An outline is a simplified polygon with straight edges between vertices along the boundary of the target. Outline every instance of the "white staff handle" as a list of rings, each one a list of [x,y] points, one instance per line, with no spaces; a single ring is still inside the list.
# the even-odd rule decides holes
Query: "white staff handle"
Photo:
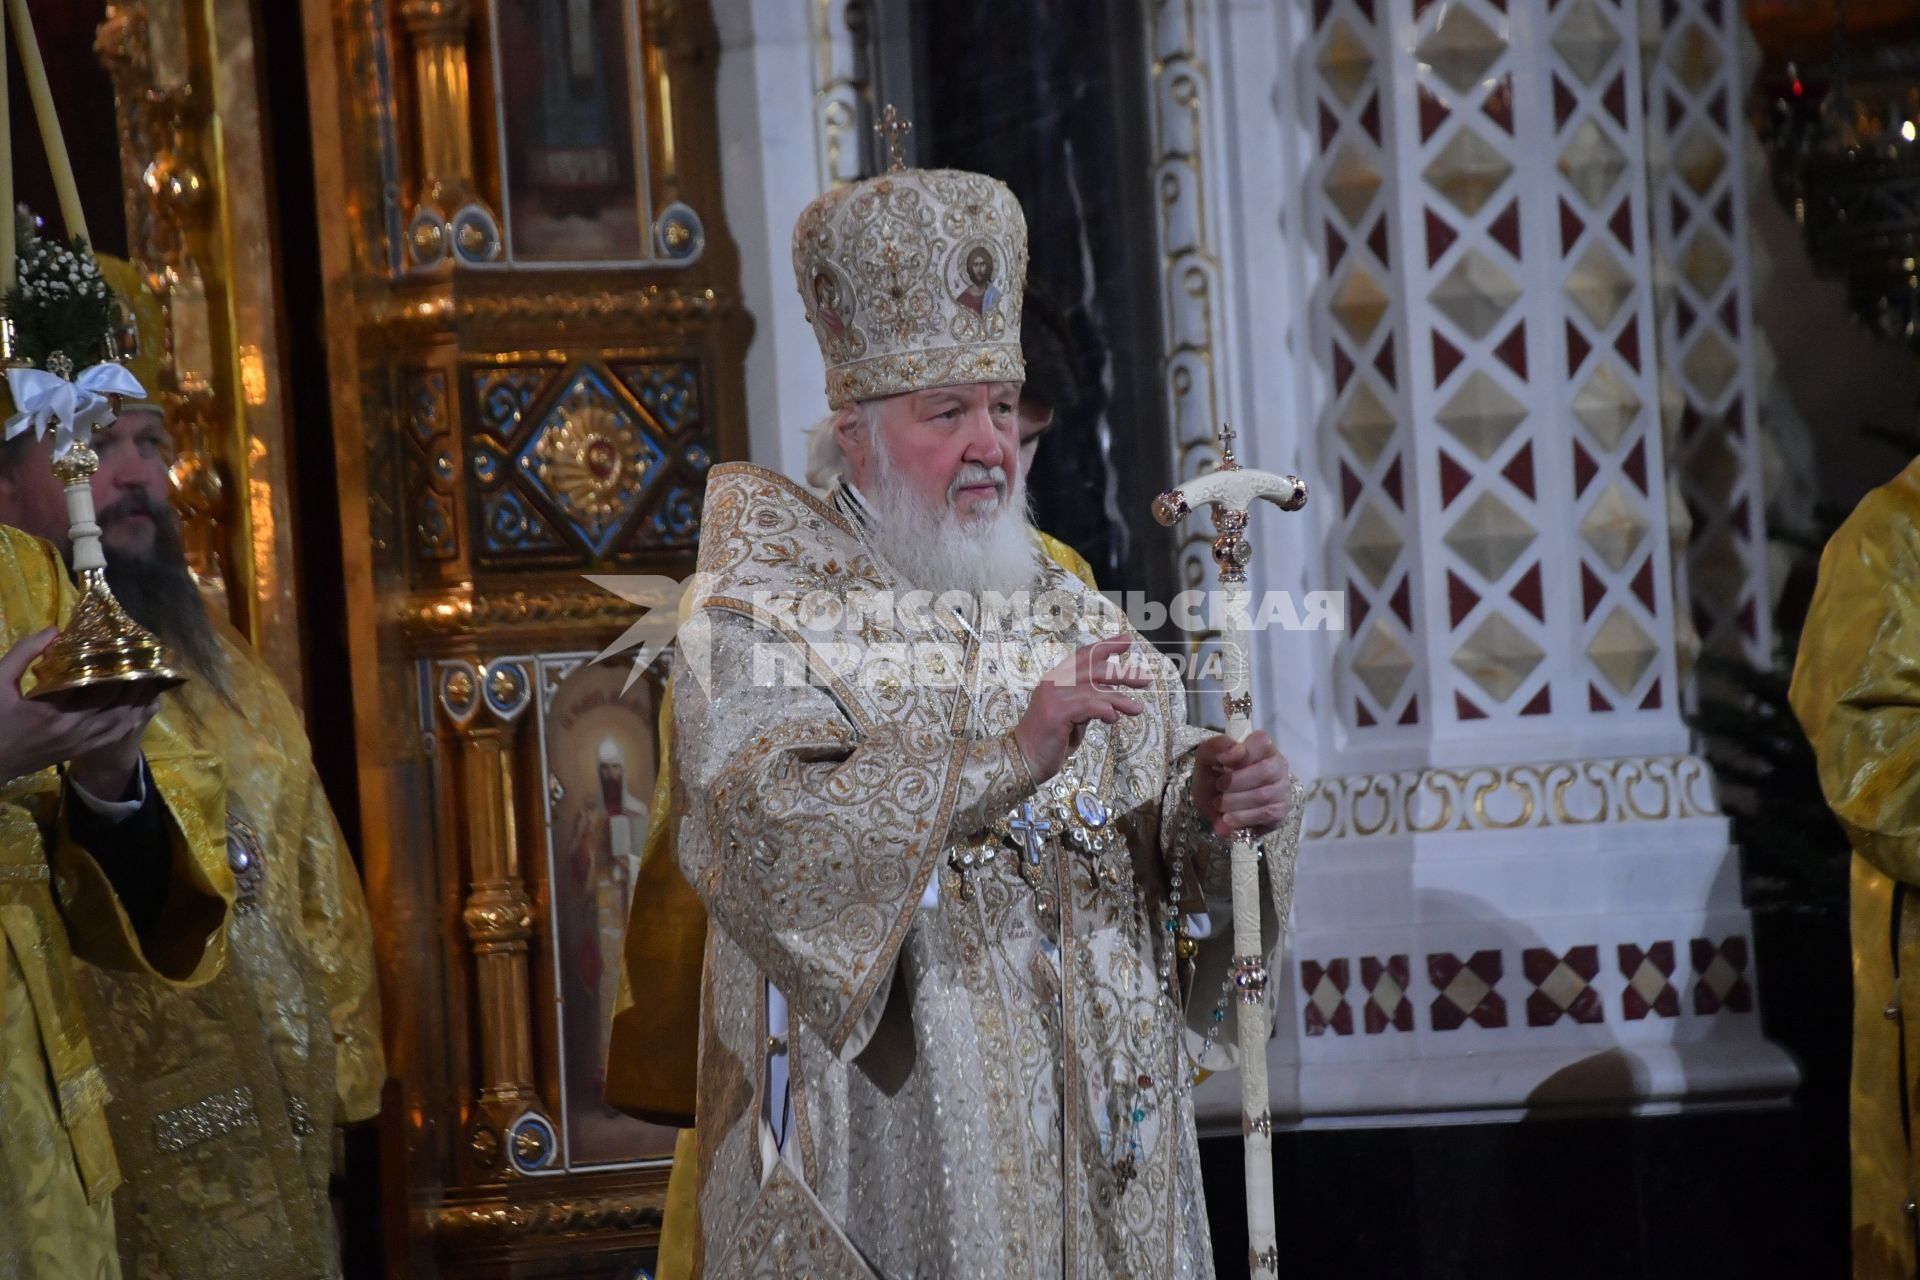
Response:
[[[1234,958],[1230,970],[1239,1007],[1237,1037],[1239,1050],[1250,1271],[1254,1274],[1278,1274],[1277,1231],[1273,1183],[1266,1045],[1270,1032],[1266,1000],[1268,976],[1262,945],[1259,855],[1250,830],[1234,831],[1231,854]],[[1217,531],[1212,553],[1220,572],[1224,615],[1236,660],[1228,665],[1226,694],[1227,734],[1237,743],[1252,732],[1247,568],[1253,551],[1244,534],[1249,511],[1256,499],[1266,499],[1288,511],[1298,511],[1307,501],[1307,486],[1299,479],[1240,467],[1233,453],[1231,428],[1222,427],[1222,466],[1157,497],[1152,510],[1161,524],[1171,527],[1202,505],[1210,506]]]

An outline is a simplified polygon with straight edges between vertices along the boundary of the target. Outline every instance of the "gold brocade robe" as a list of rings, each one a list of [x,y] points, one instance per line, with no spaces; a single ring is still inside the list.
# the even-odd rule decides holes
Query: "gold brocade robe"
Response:
[[[95,1280],[119,1276],[111,1196],[121,1179],[105,1108],[108,1090],[90,1042],[75,977],[75,953],[98,965],[139,973],[159,987],[196,986],[210,981],[221,969],[233,883],[226,867],[222,810],[224,784],[219,760],[195,754],[157,721],[143,742],[149,767],[173,819],[173,874],[168,901],[144,937],[138,937],[101,869],[67,834],[60,781],[52,769],[0,785],[0,1041],[0,1276],[8,1280]],[[51,546],[0,525],[0,652],[66,615],[72,597],[64,566]]]
[[[764,601],[906,590],[856,533],[855,518],[761,469],[734,463],[713,470],[704,503],[700,594],[683,631],[673,707],[678,861],[709,912],[697,1117],[704,1266],[708,1276],[1212,1276],[1187,1075],[1194,1039],[1213,1013],[1232,941],[1221,932],[1200,942],[1191,1028],[1179,999],[1159,990],[1170,865],[1185,866],[1186,911],[1228,919],[1227,848],[1204,832],[1189,806],[1192,751],[1207,733],[1184,725],[1184,694],[1165,677],[1140,695],[1146,714],[1088,727],[1070,770],[1104,800],[1116,844],[1095,859],[1053,845],[1030,862],[985,830],[1035,793],[1011,731],[1038,678],[1092,634],[1041,630],[1017,619],[984,644],[942,623],[913,658],[893,647],[912,638],[885,622],[814,634]],[[1290,891],[1297,826],[1269,859],[1267,943],[1276,946]],[[765,1117],[785,1110],[769,1092],[773,1051],[784,1048],[793,1111],[782,1154]],[[1033,589],[1087,599],[1085,584],[1049,563]],[[769,984],[782,995],[790,1020],[782,1045],[769,1045]],[[1234,1035],[1229,1005],[1209,1066],[1223,1065]],[[891,651],[936,677],[888,674]],[[967,847],[1000,854],[964,873],[957,864]],[[1129,1176],[1117,1173],[1122,1142],[1138,1145]],[[800,667],[810,680],[766,676]]]
[[[1858,1280],[1910,1280],[1916,1273],[1914,1201],[1920,1196],[1920,1168],[1906,1133],[1920,1080],[1920,829],[1920,459],[1889,484],[1867,495],[1824,550],[1792,680],[1791,703],[1816,752],[1822,790],[1853,843],[1851,921],[1854,985],[1851,1115],[1853,1266]]]
[[[376,1115],[385,1074],[369,923],[360,881],[312,764],[306,731],[278,681],[250,645],[217,622],[231,700],[201,678],[166,696],[160,718],[197,747],[227,762],[228,816],[225,851],[238,887],[227,968],[218,979],[194,991],[177,991],[137,976],[90,968],[83,971],[90,1021],[114,1098],[110,1107],[126,1181],[115,1202],[128,1280],[331,1277],[338,1274],[329,1191],[335,1125]]]
[[[673,682],[669,677],[659,717],[659,763],[640,871],[630,910],[609,1047],[605,1091],[608,1102],[644,1120],[679,1126],[655,1272],[659,1280],[695,1280],[701,1227],[698,1214],[698,1142],[692,1125],[697,1081],[700,990],[707,931],[706,910],[681,873],[674,850],[671,799],[671,706]],[[1054,562],[1092,589],[1097,589],[1091,566],[1076,550],[1046,533],[1035,531],[1041,547]],[[647,992],[646,1005],[635,1004],[632,991]],[[693,598],[683,600],[681,622]]]

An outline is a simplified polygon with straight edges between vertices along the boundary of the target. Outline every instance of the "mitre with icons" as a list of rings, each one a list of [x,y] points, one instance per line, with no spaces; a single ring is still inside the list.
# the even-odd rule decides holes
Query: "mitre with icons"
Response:
[[[64,486],[78,596],[65,627],[37,661],[31,697],[81,705],[112,704],[137,691],[152,693],[181,683],[185,678],[159,639],[129,617],[110,591],[89,481],[100,463],[90,443],[94,428],[113,422],[125,398],[146,399],[146,387],[121,363],[121,300],[104,276],[94,254],[27,7],[13,2],[0,9],[0,55],[10,19],[52,169],[67,239],[41,235],[31,216],[16,215],[15,227],[0,236],[0,360],[4,360],[10,410],[3,430],[8,441],[32,431],[36,438],[53,437],[52,468]],[[16,210],[5,79],[6,59],[0,56],[0,210]]]
[[[1006,184],[985,175],[960,170],[907,168],[898,145],[908,126],[889,109],[876,131],[885,134],[891,162],[885,173],[829,191],[807,207],[796,222],[792,249],[796,282],[825,362],[828,405],[836,409],[855,402],[950,385],[1022,380],[1021,312],[1028,258],[1027,229],[1020,205]]]

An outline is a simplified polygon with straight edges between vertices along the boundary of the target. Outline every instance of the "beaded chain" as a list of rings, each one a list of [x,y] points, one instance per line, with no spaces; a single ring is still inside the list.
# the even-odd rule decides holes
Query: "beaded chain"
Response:
[[[1192,1088],[1200,1081],[1225,1019],[1226,1006],[1234,984],[1231,972],[1222,980],[1220,996],[1210,1014],[1198,1053],[1190,1055],[1190,1068],[1181,1070],[1183,1020],[1174,1006],[1173,967],[1177,953],[1188,959],[1198,947],[1179,930],[1184,883],[1184,870],[1199,833],[1206,829],[1196,811],[1189,810],[1190,818],[1173,851],[1163,930],[1168,935],[1164,949],[1155,946],[1159,984],[1155,1012],[1172,1027],[1168,1073],[1159,1080],[1144,1072],[1136,1080],[1138,1091],[1126,1116],[1127,1128],[1108,1137],[1105,1154],[1122,1191],[1137,1175],[1143,1154],[1138,1137],[1148,1111]],[[1132,933],[1133,953],[1139,955],[1138,924],[1145,912],[1144,898],[1136,885],[1133,895]],[[1135,980],[1137,994],[1140,973],[1136,967]]]
[[[1168,1072],[1158,1079],[1146,1072],[1138,1076],[1132,1105],[1125,1114],[1125,1127],[1107,1136],[1105,1154],[1122,1191],[1136,1178],[1143,1154],[1138,1135],[1148,1113],[1196,1085],[1217,1042],[1234,983],[1231,971],[1221,982],[1220,993],[1203,1032],[1201,1046],[1186,1070],[1181,1069],[1183,1010],[1175,1009],[1173,972],[1176,957],[1191,958],[1196,944],[1179,931],[1184,884],[1184,870],[1199,835],[1207,830],[1197,812],[1189,809],[1189,820],[1173,850],[1163,928],[1167,936],[1165,948],[1156,947],[1158,987],[1154,1013],[1171,1028]],[[959,878],[961,898],[972,898],[968,874],[993,860],[995,851],[991,842],[968,851],[952,865]],[[842,484],[841,489],[856,537],[877,561],[886,562],[866,530],[865,504]],[[1136,882],[1132,890],[1129,935],[1133,956],[1140,955],[1139,925],[1146,912],[1145,898]],[[967,705],[966,731],[970,735],[980,708],[969,679],[962,678],[954,700],[955,711],[963,698]],[[985,644],[982,635],[967,619],[955,613],[954,618],[977,646]],[[1089,874],[1110,870],[1096,858],[1106,845],[1083,849],[1097,859]],[[1140,970],[1135,967],[1135,993],[1139,994]],[[1040,912],[1046,914],[1044,893]],[[1031,824],[1031,809],[1024,820]],[[1076,784],[1066,794],[1078,792]]]

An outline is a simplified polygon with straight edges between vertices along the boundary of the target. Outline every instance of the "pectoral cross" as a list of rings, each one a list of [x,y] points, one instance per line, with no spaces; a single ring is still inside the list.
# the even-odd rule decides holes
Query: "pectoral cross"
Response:
[[[1025,853],[1022,869],[1023,875],[1033,884],[1038,885],[1041,854],[1041,842],[1054,829],[1051,820],[1036,814],[1032,801],[1023,803],[1019,815],[1009,822],[1009,830],[1021,840]]]
[[[911,131],[912,126],[910,122],[898,116],[894,106],[890,102],[885,108],[881,119],[874,124],[874,133],[883,139],[888,155],[888,172],[898,172],[905,168],[901,142],[904,136]]]

